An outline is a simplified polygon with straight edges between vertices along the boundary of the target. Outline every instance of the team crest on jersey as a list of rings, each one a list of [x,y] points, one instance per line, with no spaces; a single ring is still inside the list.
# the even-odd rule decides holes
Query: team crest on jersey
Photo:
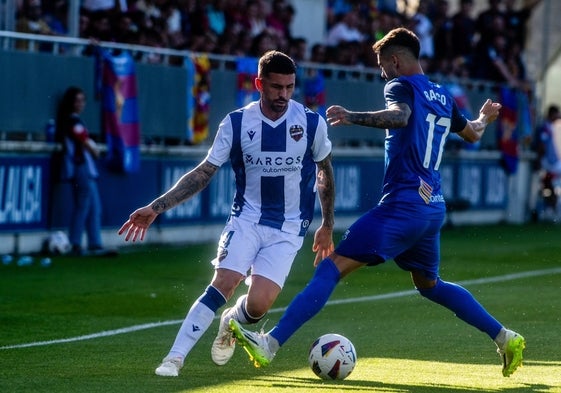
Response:
[[[296,140],[294,141],[299,141],[303,136],[304,130],[302,126],[298,125],[292,125],[289,130],[289,133],[292,139]]]

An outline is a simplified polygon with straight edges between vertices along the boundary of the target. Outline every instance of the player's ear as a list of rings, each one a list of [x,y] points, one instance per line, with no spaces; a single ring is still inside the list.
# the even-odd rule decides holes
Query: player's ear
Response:
[[[256,78],[255,81],[255,86],[258,91],[262,91],[263,87],[263,83],[261,78]]]

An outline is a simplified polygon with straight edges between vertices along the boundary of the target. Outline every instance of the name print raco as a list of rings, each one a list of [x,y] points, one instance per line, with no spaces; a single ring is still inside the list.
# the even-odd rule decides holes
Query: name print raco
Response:
[[[440,102],[442,105],[446,105],[447,100],[446,95],[436,92],[431,89],[427,91],[426,90],[423,92],[427,100]]]

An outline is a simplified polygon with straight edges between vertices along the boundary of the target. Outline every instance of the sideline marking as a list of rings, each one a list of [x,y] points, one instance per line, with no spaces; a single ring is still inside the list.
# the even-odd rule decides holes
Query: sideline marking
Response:
[[[174,320],[150,323],[96,333],[68,338],[4,346],[0,347],[0,350],[25,348],[75,342],[122,334],[164,326],[183,323],[183,319],[180,320]],[[499,276],[468,280],[455,282],[461,285],[473,285],[509,281],[524,278],[555,274],[561,273],[561,268],[549,269],[530,271]],[[343,299],[328,301],[326,306],[360,302],[374,301],[407,296],[417,294],[417,290],[409,290],[356,298]],[[270,309],[268,313],[277,313],[284,312],[286,307]],[[213,319],[219,319],[221,316],[217,316]]]

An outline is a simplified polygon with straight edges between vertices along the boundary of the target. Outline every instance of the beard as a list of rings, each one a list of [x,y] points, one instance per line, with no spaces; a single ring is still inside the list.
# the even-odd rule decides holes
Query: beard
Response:
[[[272,102],[270,106],[271,110],[275,112],[276,113],[281,113],[285,111],[287,109],[288,101],[284,100],[276,100]]]

